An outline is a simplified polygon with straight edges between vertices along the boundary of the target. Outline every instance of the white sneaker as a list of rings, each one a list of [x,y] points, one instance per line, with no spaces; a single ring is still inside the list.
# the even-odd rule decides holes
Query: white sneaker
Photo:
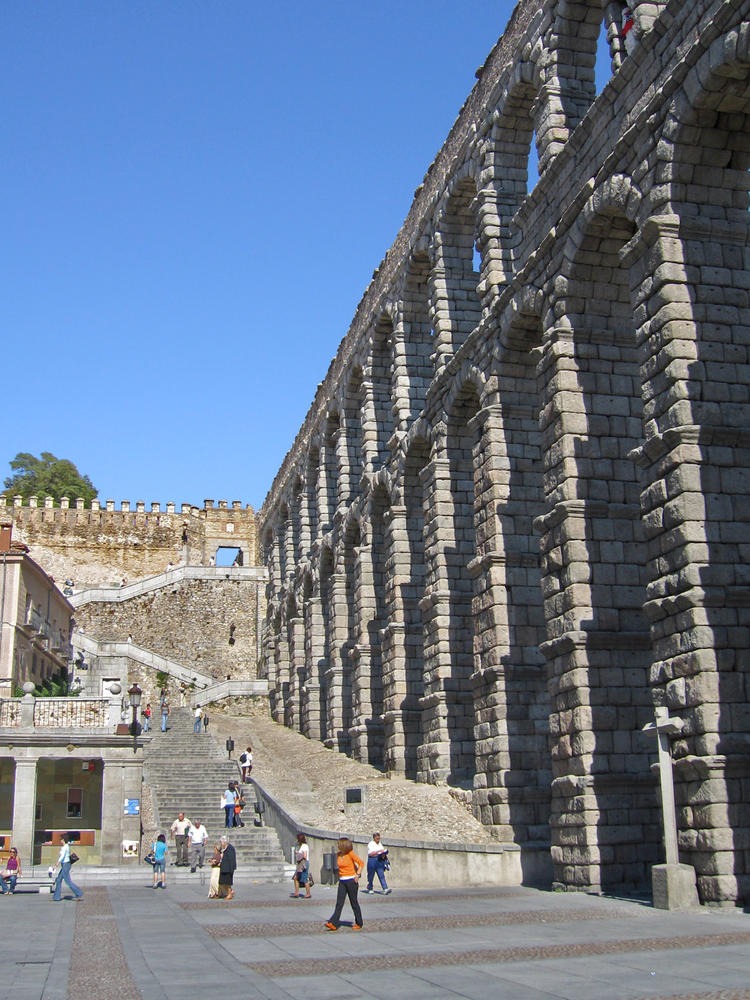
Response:
[[[374,894],[374,890],[372,889],[367,889],[365,890],[366,894]]]
[[[390,894],[392,892],[391,888],[386,888],[384,891],[384,895]]]

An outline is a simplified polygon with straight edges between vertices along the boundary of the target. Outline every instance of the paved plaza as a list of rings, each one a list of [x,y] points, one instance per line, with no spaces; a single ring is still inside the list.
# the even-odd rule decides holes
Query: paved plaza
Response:
[[[237,879],[237,897],[232,903],[206,899],[205,876],[173,883],[165,891],[148,889],[148,878],[89,882],[81,871],[84,901],[53,903],[49,894],[21,894],[0,899],[3,939],[0,955],[0,999],[5,1000],[179,1000],[216,995],[226,1000],[257,998],[324,1000],[351,998],[399,998],[434,1000],[498,997],[510,1000],[625,1000],[629,998],[700,998],[704,1000],[750,1000],[750,914],[734,909],[704,909],[688,912],[658,912],[644,902],[520,888],[433,890],[395,889],[392,895],[361,895],[365,924],[361,933],[344,924],[336,934],[322,929],[333,908],[335,889],[316,885],[312,901],[289,899],[287,884],[253,884],[244,877]]]

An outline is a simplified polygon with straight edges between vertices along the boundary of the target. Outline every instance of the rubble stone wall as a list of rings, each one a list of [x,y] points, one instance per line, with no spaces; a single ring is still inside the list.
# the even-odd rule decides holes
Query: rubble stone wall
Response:
[[[102,505],[96,500],[86,508],[81,501],[54,506],[50,500],[43,506],[24,504],[17,499],[0,496],[0,511],[13,520],[13,538],[28,545],[34,558],[61,583],[66,579],[74,579],[77,591],[100,586],[117,586],[125,579],[131,582],[164,572],[168,564],[207,565],[220,547],[242,549],[244,566],[258,565],[255,511],[236,502],[206,500],[202,509],[185,504],[178,510],[174,505],[123,501],[117,510],[113,500]]]

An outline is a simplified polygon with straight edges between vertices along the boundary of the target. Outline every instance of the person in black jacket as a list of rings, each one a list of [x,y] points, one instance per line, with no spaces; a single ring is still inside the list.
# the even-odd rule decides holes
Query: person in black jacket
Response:
[[[226,836],[220,838],[221,850],[221,862],[219,868],[219,898],[223,898],[229,900],[234,897],[233,882],[234,873],[237,867],[235,847],[228,840]]]

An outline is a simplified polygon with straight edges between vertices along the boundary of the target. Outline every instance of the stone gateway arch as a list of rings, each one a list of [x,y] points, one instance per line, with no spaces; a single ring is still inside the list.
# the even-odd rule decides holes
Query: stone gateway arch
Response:
[[[276,719],[347,754],[418,780],[454,784],[499,839],[518,843],[525,859],[546,851],[555,882],[571,889],[622,889],[644,885],[663,854],[655,744],[642,730],[663,706],[685,723],[672,745],[680,860],[695,867],[702,901],[750,900],[750,327],[748,255],[748,168],[750,164],[750,0],[630,0],[522,0],[496,45],[369,287],[262,508],[258,538],[270,576],[263,662]],[[609,42],[612,78],[597,96],[593,67],[602,30]],[[540,178],[529,183],[532,148]]]

